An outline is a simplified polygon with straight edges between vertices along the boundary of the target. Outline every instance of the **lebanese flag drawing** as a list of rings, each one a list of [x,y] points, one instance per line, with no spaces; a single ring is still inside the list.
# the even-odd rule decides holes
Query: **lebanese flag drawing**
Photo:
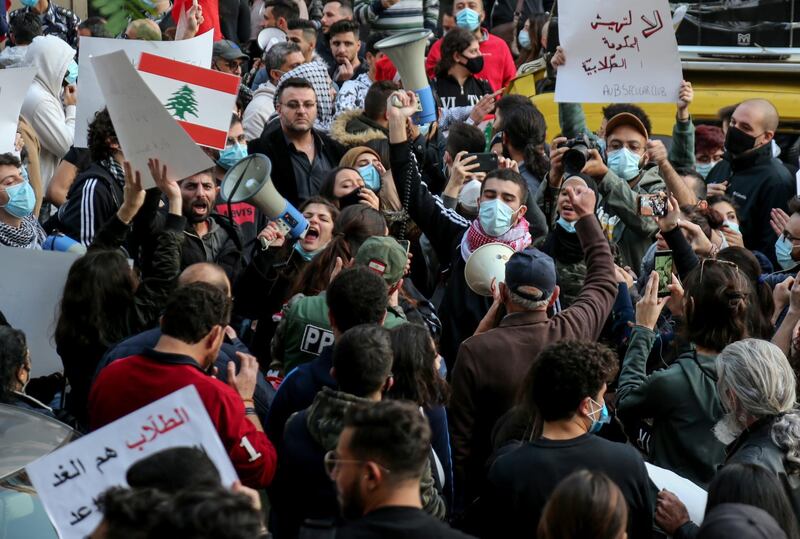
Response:
[[[240,83],[240,77],[143,52],[137,69],[148,86],[181,126],[197,144],[218,149],[224,149]]]

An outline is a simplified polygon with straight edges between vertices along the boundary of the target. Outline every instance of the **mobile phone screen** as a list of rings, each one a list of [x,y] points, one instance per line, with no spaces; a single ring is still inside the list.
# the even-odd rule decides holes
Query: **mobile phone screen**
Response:
[[[410,249],[410,241],[408,240],[398,240],[398,242],[405,251],[407,255],[408,254]]]
[[[645,194],[639,196],[639,214],[642,216],[653,216],[662,217],[667,214],[667,196],[661,193],[649,195]]]
[[[668,287],[672,282],[673,266],[673,260],[672,251],[657,251],[655,255],[654,264],[654,268],[657,273],[659,278],[658,295],[660,297],[665,297],[671,294]]]

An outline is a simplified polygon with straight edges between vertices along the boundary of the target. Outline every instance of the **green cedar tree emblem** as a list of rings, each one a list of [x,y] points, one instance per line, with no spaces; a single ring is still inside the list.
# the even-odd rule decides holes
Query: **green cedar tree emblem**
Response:
[[[179,89],[170,97],[165,106],[177,119],[186,120],[186,114],[190,114],[198,118],[197,109],[197,102],[195,98],[194,91],[188,85],[184,85]]]

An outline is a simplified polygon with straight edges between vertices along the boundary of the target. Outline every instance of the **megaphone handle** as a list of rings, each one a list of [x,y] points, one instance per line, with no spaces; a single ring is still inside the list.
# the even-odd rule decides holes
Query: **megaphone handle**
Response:
[[[275,240],[267,240],[267,239],[263,237],[259,237],[259,241],[261,245],[261,250],[264,251],[268,250],[271,245]]]

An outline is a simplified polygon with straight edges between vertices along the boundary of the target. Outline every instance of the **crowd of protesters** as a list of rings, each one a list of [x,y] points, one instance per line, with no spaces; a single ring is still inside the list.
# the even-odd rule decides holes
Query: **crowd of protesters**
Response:
[[[0,402],[49,416],[87,434],[186,386],[194,384],[241,481],[226,486],[208,456],[194,448],[170,448],[138,462],[127,471],[127,487],[110,488],[96,501],[104,516],[93,538],[513,538],[577,539],[763,537],[800,539],[800,419],[796,389],[800,344],[800,200],[795,194],[799,142],[778,134],[780,115],[772,102],[756,97],[720,109],[718,121],[694,124],[692,82],[681,83],[672,136],[656,138],[647,112],[633,103],[608,104],[599,125],[587,125],[581,103],[560,103],[555,125],[525,96],[503,95],[511,80],[537,63],[548,70],[538,89],[551,90],[559,70],[576,59],[548,39],[552,1],[401,0],[220,0],[136,2],[143,12],[115,37],[100,16],[83,20],[52,0],[23,0],[21,9],[0,5],[1,68],[32,66],[37,71],[21,107],[14,152],[0,154],[0,246],[40,250],[63,244],[82,254],[68,270],[51,336],[64,368],[44,378],[31,379],[32,357],[13,308],[0,314]],[[132,170],[105,108],[90,121],[87,148],[76,146],[77,48],[85,37],[165,40],[184,39],[213,31],[212,69],[242,77],[224,150],[202,147],[216,166],[180,179],[154,157],[145,170]],[[219,187],[229,169],[253,153],[271,159],[271,182],[309,223],[302,238],[290,236],[262,207],[222,200]],[[417,125],[418,100],[379,45],[381,39],[412,29],[430,29],[424,66],[436,99],[436,120]],[[477,292],[466,263],[488,244],[502,244],[510,253],[502,282],[492,281],[488,296]],[[690,517],[688,501],[650,479],[649,465],[669,470],[708,492],[708,502]],[[496,166],[483,168],[481,153],[495,152]],[[143,189],[142,174],[153,176],[156,188]],[[258,35],[284,36],[265,45]]]

